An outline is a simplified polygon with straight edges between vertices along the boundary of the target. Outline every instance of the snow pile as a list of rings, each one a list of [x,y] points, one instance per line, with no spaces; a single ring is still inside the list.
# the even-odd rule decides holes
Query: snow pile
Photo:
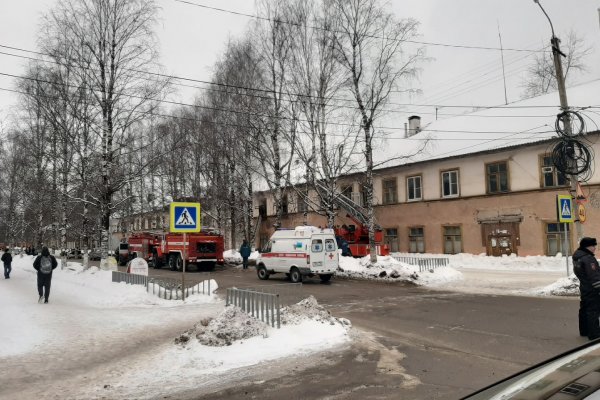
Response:
[[[484,254],[477,255],[462,253],[457,255],[439,254],[435,254],[427,255],[432,257],[449,258],[449,267],[458,268],[481,268],[497,270],[516,270],[523,271],[527,270],[544,271],[550,271],[565,270],[566,266],[566,262],[564,256],[560,253],[555,256],[526,256],[522,257],[515,254],[499,256],[501,257],[488,256]],[[407,256],[411,256],[411,254],[403,253],[398,253],[398,255]]]
[[[579,281],[577,277],[572,273],[569,277],[562,278],[551,284],[542,288],[532,290],[530,294],[545,296],[579,296]]]
[[[202,320],[191,329],[178,336],[175,340],[175,344],[185,347],[190,345],[193,337],[202,345],[216,347],[231,346],[234,342],[261,336],[265,339],[269,337],[270,326],[256,318],[251,316],[240,308],[235,306],[229,306],[216,317]],[[281,326],[296,326],[308,321],[315,321],[323,324],[334,325],[339,324],[347,330],[352,326],[348,319],[333,317],[330,312],[318,303],[315,297],[311,295],[298,303],[281,309]]]
[[[376,264],[371,263],[369,255],[365,257],[356,259],[351,257],[340,257],[340,261],[336,276],[357,279],[361,279],[391,281],[401,281],[413,283],[417,285],[434,285],[462,279],[462,274],[451,267],[439,267],[434,270],[430,270],[419,272],[419,266],[411,265],[398,261],[391,256],[378,256]]]
[[[251,316],[238,307],[231,306],[225,308],[225,310],[215,318],[211,319],[205,319],[196,324],[192,329],[186,332],[175,339],[175,343],[185,346],[193,336],[203,345],[216,347],[229,346],[234,342],[239,340],[246,339],[256,336],[266,336],[268,325],[265,323]]]
[[[344,326],[349,327],[351,326],[350,321],[344,318],[337,318],[332,316],[331,313],[318,303],[315,297],[311,295],[307,298],[293,305],[283,308],[282,311],[281,321],[282,325],[297,325],[308,319],[332,325],[339,323]]]
[[[231,249],[226,251],[223,254],[225,263],[228,264],[233,264],[237,265],[242,264],[242,258],[238,250],[236,250]],[[256,260],[258,257],[260,253],[257,251],[253,251],[249,257],[249,260]]]

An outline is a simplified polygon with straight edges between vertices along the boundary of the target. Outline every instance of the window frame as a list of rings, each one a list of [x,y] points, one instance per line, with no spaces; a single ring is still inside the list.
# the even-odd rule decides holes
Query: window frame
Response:
[[[398,204],[398,195],[397,178],[395,177],[393,178],[388,178],[382,179],[382,205]],[[390,193],[391,195],[391,199],[387,198]],[[391,186],[387,186],[386,184],[391,184]]]
[[[309,207],[307,199],[307,194],[303,193],[298,193],[297,196],[297,212],[300,213],[305,213],[309,211]]]
[[[390,246],[389,251],[392,252],[399,252],[400,248],[399,237],[399,229],[396,227],[392,227],[390,228],[384,228],[384,243],[389,245]],[[395,235],[389,235],[388,232],[391,231],[395,231]],[[393,247],[392,244],[392,243],[389,242],[393,242]],[[391,239],[393,240],[388,240]]]
[[[408,252],[415,254],[421,254],[426,252],[425,241],[425,226],[408,226]],[[420,229],[422,235],[416,235],[412,234],[412,229]],[[418,247],[420,242],[422,245],[422,251],[419,251]],[[412,246],[415,242],[415,247],[417,251],[412,251]],[[416,240],[418,239],[413,240],[413,238],[419,238],[422,240]]]
[[[485,163],[484,168],[486,183],[486,194],[497,194],[506,193],[510,192],[510,185],[509,164],[507,160]],[[490,166],[498,166],[500,165],[504,165],[505,169],[504,173],[506,181],[506,189],[502,191],[501,184],[501,180],[502,172],[495,172],[493,175],[496,176],[496,190],[491,190],[490,179],[492,175],[489,170]]]
[[[571,240],[572,232],[571,227],[569,223],[553,222],[544,222],[544,226],[543,230],[545,245],[545,256],[556,256],[556,254],[560,253],[564,255],[565,253],[563,248],[565,244],[564,239],[565,232],[564,227],[566,224],[567,240],[567,249],[572,248],[571,244]],[[552,239],[557,239],[557,252],[551,255],[550,246],[551,242],[550,237],[551,235],[555,237]],[[550,232],[549,229],[550,225],[556,225],[557,229],[556,232]]]
[[[451,224],[447,225],[442,225],[442,246],[443,254],[459,254],[463,252],[464,246],[464,236],[462,230],[462,225],[458,224]],[[453,252],[451,253],[447,252],[446,247],[446,236],[459,237],[460,239],[460,249],[456,252],[456,242],[457,241],[453,240]],[[447,233],[446,230],[448,228],[457,228],[460,234],[456,235]]]
[[[320,253],[324,251],[324,244],[322,239],[312,239],[311,242],[311,252],[314,253]],[[316,249],[315,246],[316,245],[321,245],[320,250]]]
[[[568,177],[559,173],[554,165],[550,165],[546,165],[546,159],[549,159],[550,163],[551,164],[551,154],[545,153],[539,155],[538,160],[539,167],[540,187],[543,188],[560,188],[569,186],[569,181]],[[546,185],[546,180],[545,178],[546,174],[543,169],[548,167],[552,169],[552,185]],[[561,175],[564,180],[564,184],[560,184]]]
[[[418,174],[420,175],[416,175],[408,176],[406,179],[406,194],[407,202],[412,202],[419,201],[423,200],[423,180],[422,175]],[[410,198],[411,191],[409,185],[411,180],[412,180],[416,179],[417,177],[419,181],[419,185],[418,189],[419,193],[419,197]],[[416,192],[416,187],[415,190]]]
[[[440,182],[441,198],[447,199],[448,198],[456,198],[460,197],[460,172],[458,168],[451,169],[440,171]],[[456,193],[445,194],[444,187],[444,174],[455,174],[456,178],[456,183],[454,184],[451,181],[449,184],[451,189],[453,184],[456,186]]]

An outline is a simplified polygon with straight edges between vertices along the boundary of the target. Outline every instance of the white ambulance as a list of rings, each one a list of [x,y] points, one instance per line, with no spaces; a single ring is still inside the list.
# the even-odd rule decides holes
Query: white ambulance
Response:
[[[328,282],[336,271],[339,264],[339,256],[333,229],[327,229],[310,226],[300,226],[293,229],[281,229],[274,232],[269,241],[262,250],[256,261],[257,274],[260,280],[267,280],[271,274],[284,273],[295,283],[301,282],[304,276],[312,277],[318,274],[322,282]]]

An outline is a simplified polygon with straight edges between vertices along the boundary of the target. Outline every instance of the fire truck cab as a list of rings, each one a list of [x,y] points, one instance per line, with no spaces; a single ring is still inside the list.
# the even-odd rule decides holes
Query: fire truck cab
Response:
[[[213,270],[217,264],[222,265],[224,262],[223,251],[224,253],[224,242],[223,237],[218,231],[210,230],[197,233],[186,234],[185,248],[186,266],[193,264],[198,270],[203,269]],[[154,268],[161,268],[166,265],[172,270],[182,270],[183,266],[184,248],[184,235],[180,233],[170,233],[163,236],[159,246],[153,247],[150,261]]]

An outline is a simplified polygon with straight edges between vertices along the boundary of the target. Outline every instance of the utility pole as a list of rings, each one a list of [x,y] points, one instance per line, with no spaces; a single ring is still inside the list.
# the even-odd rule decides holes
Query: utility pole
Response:
[[[568,113],[569,109],[568,103],[564,76],[562,67],[561,56],[566,57],[566,56],[560,49],[560,40],[556,37],[551,20],[546,12],[538,0],[534,0],[539,6],[547,18],[550,24],[552,33],[551,43],[552,47],[553,58],[557,81],[560,101],[561,110],[565,112],[564,117],[564,127],[568,137],[573,135],[571,124],[571,119]],[[572,203],[574,206],[572,212],[574,212],[577,218],[575,221],[575,225],[577,236],[577,242],[579,242],[583,236],[583,227],[579,220],[579,205],[576,201]],[[573,195],[577,193],[578,175],[571,175],[570,184],[571,182],[571,194]]]
[[[498,24],[498,30],[500,45],[501,56],[502,68],[504,86],[504,90],[505,104],[506,105],[508,104],[507,95],[506,79],[505,74],[505,69],[503,53],[503,48],[500,30],[499,26],[499,22],[497,22]]]

